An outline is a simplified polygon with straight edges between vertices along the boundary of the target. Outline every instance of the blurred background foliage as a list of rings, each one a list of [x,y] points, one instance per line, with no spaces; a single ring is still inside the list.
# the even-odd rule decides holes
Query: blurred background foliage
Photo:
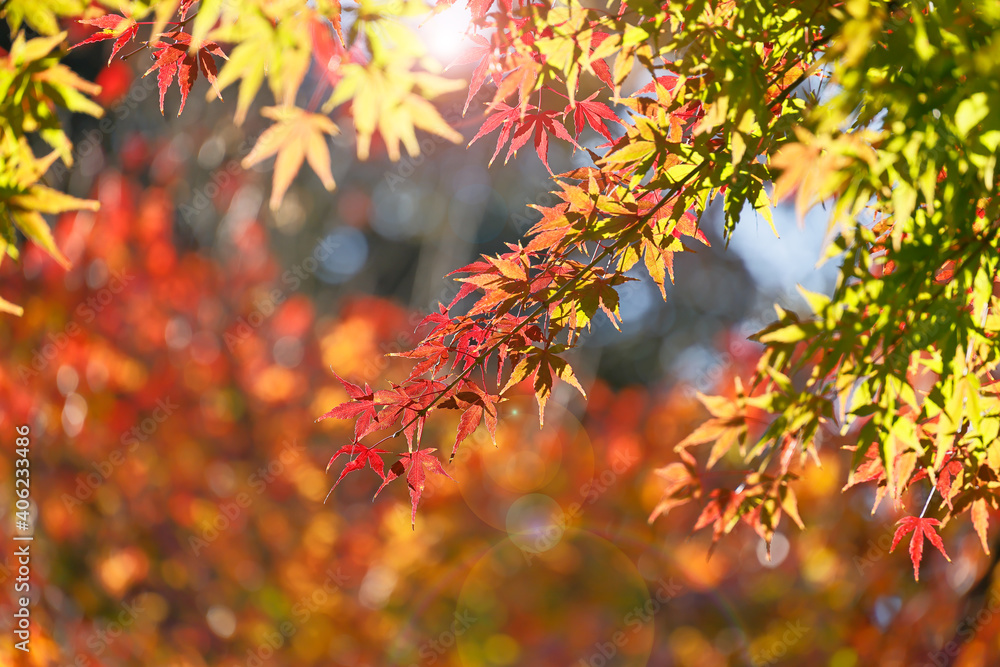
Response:
[[[35,510],[33,639],[29,665],[468,665],[896,665],[945,664],[948,643],[959,632],[962,665],[994,665],[1000,649],[997,619],[975,616],[974,584],[991,567],[970,527],[949,542],[953,565],[929,557],[926,579],[915,585],[905,555],[887,553],[896,514],[887,506],[870,516],[873,495],[865,489],[839,494],[846,464],[833,437],[801,486],[800,506],[807,532],[775,535],[770,562],[752,531],[740,531],[707,558],[708,535],[688,536],[696,517],[687,507],[650,527],[645,520],[662,488],[652,470],[676,459],[672,447],[705,417],[694,392],[722,389],[751,368],[759,349],[745,338],[771,319],[771,303],[798,309],[795,284],[828,291],[832,275],[813,267],[823,228],[778,210],[779,245],[766,226],[743,225],[725,250],[718,220],[706,230],[713,247],[679,257],[681,279],[662,304],[653,284],[637,275],[622,297],[623,334],[603,321],[588,337],[575,363],[590,401],[559,394],[541,432],[528,396],[505,404],[496,451],[481,429],[447,470],[456,481],[431,477],[415,532],[401,487],[372,504],[376,478],[353,476],[323,505],[333,477],[323,472],[330,453],[350,439],[351,423],[312,420],[346,397],[330,369],[357,383],[399,380],[408,370],[384,355],[410,346],[418,318],[455,293],[445,273],[520,237],[535,219],[526,204],[546,204],[547,172],[531,154],[487,170],[489,146],[459,147],[427,138],[421,159],[356,161],[354,146],[332,142],[335,193],[304,172],[274,214],[267,209],[268,165],[247,172],[238,167],[262,127],[234,128],[232,102],[207,104],[195,96],[180,119],[159,116],[154,80],[137,78],[145,64],[106,63],[100,48],[71,53],[66,64],[100,85],[111,128],[83,115],[68,119],[77,155],[73,169],[49,172],[49,185],[101,201],[101,211],[68,213],[54,220],[55,239],[73,266],[65,272],[33,245],[2,268],[4,282],[26,314],[0,321],[0,433],[30,423]],[[13,458],[6,444],[0,462],[4,544],[10,544]],[[13,559],[5,550],[0,627],[11,622]],[[447,451],[456,425],[444,418],[430,424],[427,439]],[[552,150],[555,172],[572,167],[575,157]],[[458,120],[462,102],[458,96],[444,112]],[[14,662],[14,651],[4,642],[0,661]],[[459,121],[467,140],[478,122]]]

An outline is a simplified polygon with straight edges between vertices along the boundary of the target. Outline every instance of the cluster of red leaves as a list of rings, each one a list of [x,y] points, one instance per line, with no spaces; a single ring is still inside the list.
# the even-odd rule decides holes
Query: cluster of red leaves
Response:
[[[488,118],[470,144],[501,127],[495,151],[489,163],[494,161],[503,146],[510,140],[505,163],[532,138],[538,156],[548,169],[548,143],[550,133],[579,147],[561,122],[557,120],[557,111],[543,111],[530,104],[523,109],[509,106],[502,102],[497,105],[498,112]]]
[[[189,52],[192,46],[190,34],[176,30],[161,35],[170,42],[158,40],[152,44],[154,64],[145,72],[144,76],[156,71],[159,91],[160,111],[164,112],[164,95],[176,77],[181,96],[181,101],[178,111],[178,116],[182,112],[188,95],[196,79],[200,70],[211,85],[221,100],[221,94],[215,85],[218,74],[213,54],[226,59],[226,55],[216,43],[208,41],[199,44],[194,53]]]
[[[558,380],[586,394],[565,355],[575,339],[600,312],[617,326],[619,320],[617,288],[627,280],[625,273],[641,259],[665,295],[664,280],[673,278],[673,254],[684,251],[687,239],[708,243],[679,189],[665,196],[652,191],[633,196],[630,186],[636,165],[614,161],[557,175],[559,203],[552,207],[536,207],[543,217],[528,233],[526,242],[508,245],[506,253],[484,257],[450,274],[462,285],[452,302],[427,316],[418,327],[425,335],[414,349],[396,355],[414,362],[407,380],[382,391],[343,381],[350,400],[320,417],[355,420],[354,440],[336,453],[352,457],[341,476],[369,464],[383,479],[383,487],[406,470],[414,513],[420,498],[423,471],[412,460],[430,461],[419,444],[427,417],[436,410],[456,410],[461,414],[451,455],[483,423],[491,436],[496,432],[497,408],[523,382],[529,382],[539,408],[539,421],[544,423],[545,407]],[[552,28],[536,28],[538,22],[506,11],[490,14],[489,3],[473,8],[479,25],[490,29],[472,37],[475,46],[458,62],[475,63],[466,104],[490,81],[497,90],[473,142],[499,129],[493,160],[507,144],[507,160],[531,140],[545,168],[552,136],[579,150],[577,140],[587,126],[614,147],[613,127],[626,124],[596,93],[582,100],[574,100],[577,81],[560,92],[555,85],[541,86],[534,104],[527,99],[539,75],[544,75],[546,65],[518,51],[518,45],[531,43]],[[380,445],[402,434],[408,446],[396,474],[381,474]],[[609,95],[615,91],[608,64],[598,57],[590,62],[590,70]],[[681,131],[689,131],[697,116],[684,107],[672,123]],[[569,102],[556,108],[545,108],[542,101],[560,98]],[[599,240],[615,235],[621,243],[604,247]],[[382,436],[370,448],[360,442],[378,433]],[[598,47],[605,35],[595,35],[591,48]],[[644,248],[641,255],[631,251],[630,244]],[[505,101],[517,93],[516,105]]]
[[[941,507],[946,509],[946,521],[966,512],[970,512],[974,528],[979,538],[983,551],[988,555],[990,551],[987,535],[988,531],[990,509],[997,503],[987,488],[999,478],[989,461],[979,466],[971,460],[960,460],[952,450],[946,456],[943,464],[935,471],[936,479],[931,490],[931,497],[924,501],[925,513],[937,493]],[[891,489],[879,454],[874,446],[869,449],[853,471],[845,490],[859,484],[870,483],[875,484],[875,501],[872,513],[876,511],[882,500],[889,495],[898,503],[904,491],[929,477],[927,467],[920,464],[912,452],[902,451],[894,458],[897,476]],[[950,561],[935,527],[942,525],[938,519],[924,518],[922,513],[919,517],[909,516],[901,519],[893,541],[892,550],[906,534],[913,533],[910,549],[915,579],[919,579],[919,566],[923,555],[922,544],[925,536]],[[846,447],[856,452],[858,447]]]
[[[479,11],[470,3],[474,18],[481,26],[490,28],[489,38],[476,34],[471,37],[476,44],[457,60],[456,64],[478,62],[472,74],[464,112],[485,83],[488,73],[497,91],[488,107],[486,119],[469,145],[500,128],[500,132],[490,164],[495,160],[503,146],[509,142],[505,163],[531,139],[538,156],[550,173],[548,154],[550,136],[563,140],[575,148],[582,150],[577,142],[586,124],[607,140],[614,140],[607,123],[622,125],[621,119],[608,105],[595,99],[601,91],[596,91],[583,101],[574,99],[580,81],[570,85],[568,103],[561,109],[543,107],[543,99],[557,97],[568,99],[556,86],[541,85],[535,94],[538,104],[529,103],[529,98],[545,65],[544,58],[524,56],[517,45],[531,45],[539,38],[551,36],[553,26],[538,27],[537,23],[521,16],[512,16],[509,9],[490,15],[490,21],[485,21],[486,9]],[[601,58],[590,58],[589,69],[610,92],[615,90],[609,65]],[[596,49],[609,34],[592,29],[591,50]],[[571,134],[564,123],[571,116],[576,134]],[[515,92],[518,97],[517,104],[511,107],[506,101]],[[539,9],[543,5],[531,5]]]
[[[181,96],[178,115],[183,111],[188,95],[200,72],[212,86],[221,100],[221,93],[215,86],[218,73],[213,55],[226,59],[227,55],[216,42],[204,41],[192,46],[191,34],[184,31],[183,24],[179,23],[177,29],[162,33],[142,43],[143,47],[151,49],[154,62],[142,76],[157,72],[160,112],[164,113],[164,100],[167,90],[176,79]],[[73,48],[107,40],[115,40],[108,61],[109,65],[127,43],[135,39],[138,33],[139,25],[133,18],[115,14],[108,14],[92,19],[80,19],[79,23],[101,29],[80,42],[71,46]],[[186,0],[178,7],[181,21],[183,21],[193,2]]]
[[[108,62],[109,64],[123,47],[138,34],[138,24],[134,19],[114,14],[109,14],[93,19],[81,19],[79,23],[96,27],[102,29],[86,39],[72,46],[74,48],[87,44],[108,40],[115,39]]]

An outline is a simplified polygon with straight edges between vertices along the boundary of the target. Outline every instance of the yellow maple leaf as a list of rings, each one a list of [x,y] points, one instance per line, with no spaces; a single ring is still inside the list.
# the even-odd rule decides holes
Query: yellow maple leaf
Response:
[[[420,147],[415,130],[420,129],[455,143],[462,142],[462,135],[452,128],[428,100],[461,87],[463,83],[424,72],[414,72],[409,69],[409,63],[404,61],[384,68],[374,63],[345,65],[342,69],[344,76],[323,108],[327,111],[350,99],[357,138],[357,152],[359,159],[366,160],[369,156],[372,138],[377,132],[384,141],[389,158],[394,161],[400,160],[400,143],[412,157],[420,154]]]
[[[296,174],[305,159],[329,191],[336,187],[330,165],[330,157],[326,135],[336,135],[340,131],[334,122],[325,115],[311,113],[296,107],[284,106],[280,107],[267,107],[261,110],[262,116],[277,121],[260,136],[251,152],[242,160],[242,167],[247,168],[276,154],[270,205],[273,210],[277,208]]]

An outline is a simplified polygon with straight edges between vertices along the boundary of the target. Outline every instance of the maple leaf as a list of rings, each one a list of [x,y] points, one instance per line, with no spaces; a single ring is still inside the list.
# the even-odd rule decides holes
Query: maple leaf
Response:
[[[315,18],[309,22],[313,55],[320,70],[321,75],[328,85],[335,85],[341,78],[340,72],[341,64],[350,57],[343,45],[343,37],[339,18],[333,24],[333,33],[325,22],[318,18]],[[335,33],[339,39],[333,39]]]
[[[413,365],[409,376],[410,380],[416,380],[427,372],[436,371],[447,363],[450,356],[450,348],[441,341],[428,337],[424,342],[412,350],[386,355],[420,360]]]
[[[874,514],[884,495],[887,487],[886,482],[885,470],[876,448],[869,446],[864,454],[865,458],[858,463],[856,468],[850,471],[847,483],[842,489],[842,492],[859,484],[874,481],[879,489],[877,497],[871,514]],[[857,452],[858,446],[846,447],[846,449]]]
[[[725,488],[717,488],[711,492],[710,499],[699,516],[692,530],[696,531],[709,525],[713,525],[713,534],[712,543],[709,549],[710,556],[719,539],[733,528],[738,521],[738,510],[743,497],[743,493],[737,493]]]
[[[225,58],[227,56],[215,42],[205,41],[199,43],[193,54],[189,51],[193,45],[190,34],[179,31],[172,31],[162,35],[174,42],[156,41],[153,45],[154,64],[142,75],[144,77],[156,70],[161,114],[164,113],[164,99],[166,91],[176,78],[181,95],[181,102],[178,112],[178,117],[183,110],[187,97],[200,69],[215,91],[220,100],[222,95],[217,86],[217,69],[212,54]]]
[[[985,554],[990,555],[987,535],[988,531],[989,517],[987,502],[984,498],[980,497],[975,500],[972,504],[971,514],[974,527],[980,539]]]
[[[780,172],[774,182],[774,202],[779,202],[796,190],[796,212],[800,220],[812,205],[836,194],[846,181],[842,171],[857,160],[871,164],[875,159],[874,152],[864,141],[864,133],[846,135],[833,140],[819,139],[800,127],[794,130],[799,142],[786,144],[779,149],[770,160],[769,167],[776,172]]]
[[[343,447],[336,452],[330,460],[326,468],[327,472],[338,457],[345,454],[351,457],[357,455],[357,458],[352,458],[346,465],[328,494],[327,499],[339,483],[351,472],[364,468],[366,463],[384,480],[385,476],[383,459],[378,455],[382,453],[388,453],[387,450],[378,449],[374,447],[366,447],[356,442]]]
[[[70,262],[60,251],[50,228],[43,215],[59,213],[75,210],[97,211],[100,204],[96,201],[78,199],[41,184],[41,179],[58,157],[58,151],[53,151],[46,157],[36,160],[31,153],[26,139],[22,138],[19,146],[32,157],[28,160],[7,163],[8,169],[13,168],[12,178],[5,185],[8,189],[5,200],[0,207],[5,215],[0,215],[0,240],[5,254],[11,254],[14,232],[9,223],[42,248],[65,269],[70,268]],[[6,311],[17,310],[16,306],[10,304],[2,307]]]
[[[694,458],[687,450],[682,450],[680,454],[682,461],[669,464],[661,468],[655,469],[654,473],[665,481],[662,498],[650,515],[648,520],[651,524],[658,517],[666,514],[675,507],[686,503],[700,496],[702,491],[701,483],[697,475]]]
[[[941,498],[950,508],[953,507],[952,503],[952,499],[960,489],[956,486],[953,490],[953,482],[957,480],[961,480],[961,474],[963,470],[962,462],[952,459],[944,464],[941,469],[937,474],[937,481],[936,488]]]
[[[439,303],[439,310],[428,315],[417,325],[416,330],[433,324],[433,328],[429,332],[428,336],[432,335],[448,325],[452,321],[448,314],[448,308]]]
[[[402,385],[391,384],[392,390],[380,390],[375,393],[375,403],[385,406],[379,414],[379,427],[384,429],[402,419],[403,431],[411,451],[419,446],[420,439],[430,406],[444,396],[447,387],[440,381],[421,379]]]
[[[260,114],[277,122],[262,133],[254,147],[242,162],[242,167],[247,168],[277,153],[275,164],[270,205],[273,210],[277,208],[305,158],[328,191],[336,187],[330,166],[330,157],[326,135],[337,135],[340,131],[329,117],[294,107],[265,107]]]
[[[475,431],[481,421],[485,422],[492,441],[496,444],[497,411],[495,397],[491,396],[473,382],[465,382],[467,390],[459,393],[452,398],[440,403],[440,407],[444,408],[451,407],[465,409],[460,419],[455,442],[449,460],[453,460],[461,443]]]
[[[473,21],[480,21],[485,18],[490,8],[494,4],[494,0],[469,0],[467,4],[468,8],[472,15]]]
[[[512,107],[500,102],[496,107],[499,111],[493,114],[484,122],[476,136],[469,143],[470,147],[476,140],[502,126],[495,151],[490,161],[491,165],[502,147],[509,139],[510,143],[505,159],[505,164],[532,138],[538,156],[551,174],[547,158],[550,133],[566,141],[578,149],[583,150],[557,118],[558,111],[542,111],[529,104],[522,109]]]
[[[463,110],[463,117],[467,112],[471,101],[480,90],[486,79],[486,75],[492,70],[492,81],[498,86],[500,82],[500,76],[496,67],[490,68],[494,61],[492,55],[496,49],[489,40],[479,34],[473,34],[468,36],[476,45],[465,51],[449,64],[448,68],[458,65],[478,62],[470,78],[469,90]]]
[[[858,484],[873,481],[877,481],[885,478],[885,472],[884,467],[876,449],[869,446],[864,454],[865,458],[862,462],[858,464],[855,470],[851,471],[848,481],[845,485],[842,490],[846,490]],[[858,446],[846,447],[849,451],[857,451]]]
[[[520,118],[520,110],[502,103],[496,106],[497,112],[492,114],[486,119],[478,132],[468,144],[469,147],[479,139],[491,133],[498,128],[502,128],[497,143],[495,151],[488,164],[492,165],[503,146],[509,138],[513,126]],[[534,109],[534,105],[528,105],[528,109]]]
[[[678,81],[678,75],[670,73],[663,76],[656,77],[656,79],[641,88],[634,93],[634,97],[648,93],[657,93],[657,86],[661,87],[668,93],[672,93]]]
[[[378,429],[378,422],[373,391],[366,382],[364,389],[345,380],[335,373],[336,376],[345,388],[348,395],[352,401],[338,405],[317,419],[317,422],[327,418],[342,419],[356,419],[355,426],[355,441],[359,440]]]
[[[890,553],[895,549],[901,539],[907,534],[912,533],[909,551],[914,570],[915,580],[919,580],[919,568],[923,553],[923,543],[925,538],[942,553],[946,560],[951,561],[945,550],[941,538],[936,531],[936,526],[940,525],[939,520],[912,516],[908,516],[897,522],[898,527],[894,535]]]
[[[519,96],[519,106],[521,116],[526,112],[528,105],[528,98],[535,88],[542,65],[530,55],[515,52],[508,56],[509,61],[506,66],[507,74],[499,84],[493,100],[489,106],[489,110],[505,106],[504,100],[517,90]]]
[[[970,510],[973,526],[979,538],[985,554],[990,555],[988,539],[989,518],[990,508],[996,508],[996,499],[989,487],[984,485],[977,488],[968,489],[958,495],[947,519],[950,519]],[[980,473],[992,481],[991,471]],[[983,465],[983,471],[990,470]]]
[[[691,446],[712,442],[715,442],[708,459],[707,467],[711,468],[720,459],[736,444],[742,445],[747,433],[746,419],[739,413],[737,403],[723,397],[707,396],[699,392],[697,396],[713,417],[702,424],[675,446],[675,451],[682,451]],[[737,377],[737,394],[742,395],[742,388]]]
[[[484,409],[481,405],[471,405],[461,416],[454,446],[449,460],[453,460],[461,443],[475,431],[483,417]]]
[[[577,101],[574,109],[571,105],[567,105],[563,113],[567,116],[572,110],[574,121],[575,138],[578,139],[584,128],[584,123],[589,124],[591,128],[609,140],[614,139],[604,122],[605,120],[621,124],[620,119],[611,108],[601,102],[593,101],[598,93],[596,92],[585,100]]]
[[[462,82],[445,78],[429,72],[416,70],[412,62],[402,60],[394,62],[389,66],[377,60],[366,63],[349,63],[342,66],[343,77],[323,107],[325,113],[350,100],[350,110],[354,121],[357,140],[357,156],[364,161],[369,156],[373,137],[378,133],[391,160],[395,161],[401,157],[400,146],[404,146],[411,157],[420,154],[420,144],[415,133],[418,129],[434,134],[454,143],[462,142],[462,135],[449,125],[429,100],[462,87]]]
[[[615,90],[614,80],[609,66],[603,57],[595,57],[596,53],[602,52],[601,46],[609,35],[609,33],[594,31],[591,44],[592,48],[589,58],[590,62],[589,66],[591,71],[606,85],[613,91]]]
[[[224,66],[219,74],[217,85],[221,91],[239,81],[234,123],[241,126],[265,79],[276,102],[292,101],[308,68],[314,49],[317,59],[333,55],[325,52],[325,47],[315,42],[316,34],[322,34],[316,21],[307,22],[309,15],[305,13],[288,16],[276,22],[261,8],[246,7],[237,21],[212,33],[217,39],[234,45]],[[331,61],[318,63],[329,72]],[[306,39],[309,34],[315,39]]]
[[[544,408],[553,388],[555,376],[574,387],[586,398],[586,393],[578,381],[572,369],[568,363],[557,355],[568,349],[563,345],[553,345],[545,348],[534,347],[516,364],[504,388],[500,391],[501,395],[505,394],[509,389],[531,375],[533,388],[539,408],[539,419],[540,427],[544,422]]]
[[[97,18],[77,20],[79,23],[100,28],[100,32],[95,33],[86,39],[70,47],[70,50],[86,44],[98,42],[111,39],[115,40],[108,62],[109,64],[124,45],[135,37],[138,31],[138,24],[133,18],[112,14],[108,14]]]
[[[406,472],[407,480],[411,502],[411,524],[415,529],[415,515],[426,484],[426,474],[427,470],[454,480],[444,469],[437,457],[430,455],[436,448],[428,448],[401,455],[400,459],[391,467],[382,484],[376,492],[375,497],[384,489],[387,484]]]
[[[486,331],[474,323],[453,337],[453,345],[456,355],[453,367],[466,371],[473,367],[480,352],[481,347],[486,338]]]

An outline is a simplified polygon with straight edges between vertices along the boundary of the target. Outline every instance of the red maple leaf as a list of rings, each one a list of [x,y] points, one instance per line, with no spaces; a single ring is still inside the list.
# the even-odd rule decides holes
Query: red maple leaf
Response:
[[[501,102],[496,105],[498,111],[486,119],[476,136],[470,141],[470,145],[480,138],[502,126],[495,151],[489,163],[494,161],[503,145],[510,139],[510,143],[505,159],[505,163],[533,137],[536,152],[546,168],[551,172],[547,159],[549,134],[552,134],[570,143],[580,150],[580,147],[562,124],[556,117],[558,112],[554,111],[540,111],[532,104],[525,105],[523,118],[520,109]]]
[[[495,46],[483,36],[476,34],[472,34],[468,37],[477,45],[468,49],[454,60],[448,67],[452,67],[456,65],[478,62],[470,78],[469,90],[463,110],[463,116],[467,111],[472,100],[481,88],[494,61],[493,55],[496,50]],[[492,76],[494,84],[499,86],[501,79],[498,69],[493,67]]]
[[[328,418],[341,419],[356,419],[355,428],[355,440],[359,441],[364,437],[378,429],[377,413],[376,413],[374,393],[366,382],[364,389],[345,380],[335,373],[352,401],[338,405],[320,417],[316,421]]]
[[[225,54],[215,42],[204,41],[194,53],[190,53],[191,39],[190,34],[179,31],[172,31],[162,35],[167,38],[172,39],[172,43],[158,41],[153,44],[155,63],[142,75],[145,76],[157,69],[161,115],[164,111],[164,95],[176,76],[181,95],[181,102],[178,112],[178,116],[182,112],[189,92],[200,71],[214,88],[218,72],[212,54],[226,58]],[[216,88],[216,93],[221,99],[221,94]]]
[[[457,333],[454,338],[453,345],[456,354],[453,367],[466,372],[475,365],[486,338],[486,331],[476,323],[472,323],[472,325]]]
[[[606,85],[613,90],[615,89],[614,83],[610,67],[604,59],[597,59],[592,61],[590,66],[596,76]],[[609,33],[594,31],[591,45],[592,51],[598,48],[609,35]]]
[[[448,308],[441,304],[439,304],[437,312],[433,312],[425,317],[417,326],[416,329],[420,329],[424,327],[433,325],[433,328],[428,332],[427,337],[429,338],[442,329],[447,327],[452,321],[448,314]]]
[[[437,457],[430,454],[437,449],[430,448],[400,455],[400,460],[393,464],[383,483],[376,492],[375,498],[387,484],[406,472],[406,476],[411,500],[411,525],[415,526],[415,516],[419,502],[426,484],[426,475],[427,469],[453,480],[444,469]]]
[[[952,488],[955,477],[963,470],[963,466],[961,462],[953,459],[947,460],[938,473],[936,488],[943,501],[951,508],[953,495]]]
[[[342,77],[342,65],[350,61],[350,57],[344,47],[343,38],[339,15],[333,20],[333,33],[322,19],[314,18],[309,24],[314,58],[320,71],[320,75],[324,78],[328,85],[336,85]],[[339,39],[334,39],[335,33]]]
[[[138,29],[138,23],[133,18],[112,14],[108,14],[97,18],[78,20],[79,23],[96,27],[102,29],[69,49],[72,49],[86,44],[115,39],[108,62],[109,64],[124,45],[136,36]]]
[[[651,524],[658,517],[666,514],[673,508],[686,503],[701,496],[702,490],[702,484],[699,478],[694,456],[688,450],[682,449],[678,452],[682,461],[669,464],[653,471],[665,481],[661,499],[650,515],[648,520]]]
[[[696,531],[709,525],[713,525],[713,532],[712,543],[709,549],[709,555],[713,552],[718,540],[727,532],[726,527],[731,525],[743,498],[743,493],[737,493],[725,488],[717,488],[711,492],[709,501],[704,507],[696,522],[693,530]]]
[[[502,127],[494,153],[490,160],[489,165],[491,165],[510,136],[512,128],[520,120],[520,109],[508,106],[503,102],[497,105],[497,112],[489,116],[484,122],[479,131],[469,143],[469,147],[480,138],[491,133],[499,127]],[[528,105],[527,109],[534,109],[534,105]]]
[[[943,543],[935,528],[940,524],[939,520],[912,516],[908,516],[900,520],[890,549],[890,553],[895,549],[901,539],[909,533],[913,533],[910,544],[909,551],[914,570],[915,580],[919,580],[919,566],[922,559],[924,537],[943,554],[950,563],[950,558],[945,551]]]
[[[392,389],[375,391],[375,404],[384,406],[378,417],[378,428],[385,429],[400,421],[409,447],[419,446],[429,407],[440,399],[446,388],[443,382],[422,379],[400,385],[390,383]]]
[[[634,93],[635,96],[651,93],[655,94],[657,84],[665,88],[668,93],[673,91],[676,86],[679,76],[673,73],[669,73],[665,75],[658,77],[653,81],[642,87]]]
[[[556,119],[557,111],[540,111],[525,114],[524,118],[511,140],[505,162],[513,155],[515,155],[518,149],[526,144],[529,138],[534,137],[534,144],[537,154],[547,169],[551,173],[547,160],[548,144],[549,135],[552,134],[572,144],[578,149],[582,149],[568,132],[562,123]]]
[[[387,450],[378,449],[374,447],[366,447],[356,442],[343,447],[336,452],[330,460],[327,467],[327,473],[337,457],[345,454],[351,457],[358,455],[347,463],[342,472],[328,494],[327,498],[345,476],[351,472],[364,468],[366,463],[384,480],[385,476],[383,459],[377,454],[388,453]]]
[[[578,139],[584,127],[584,122],[607,139],[612,140],[612,135],[603,120],[620,123],[620,119],[611,108],[601,102],[592,101],[598,93],[596,92],[585,100],[577,101],[575,110],[568,104],[563,114],[573,111],[575,130],[575,138]]]
[[[179,16],[181,21],[184,21],[187,17],[187,12],[190,11],[191,7],[195,4],[196,0],[181,0],[179,10]]]
[[[494,0],[469,0],[468,4],[468,8],[472,15],[474,21],[480,21],[485,18],[490,8],[493,4]]]
[[[454,397],[454,406],[465,411],[460,418],[455,442],[449,460],[453,460],[461,443],[475,431],[481,421],[485,421],[486,427],[495,445],[496,441],[497,414],[496,403],[497,397],[492,396],[473,382],[465,382],[466,391],[461,392]]]
[[[428,336],[422,344],[412,350],[398,353],[392,353],[387,356],[394,356],[418,360],[414,364],[409,375],[409,380],[416,381],[427,372],[435,372],[447,363],[450,356],[450,348],[442,342],[441,338],[435,339]]]

